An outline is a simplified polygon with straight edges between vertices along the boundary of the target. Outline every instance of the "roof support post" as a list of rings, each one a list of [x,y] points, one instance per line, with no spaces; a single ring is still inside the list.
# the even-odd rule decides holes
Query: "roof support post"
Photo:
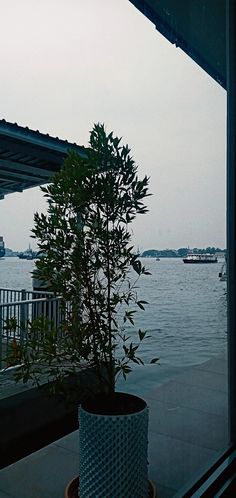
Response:
[[[235,172],[236,168],[235,139],[236,134],[235,119],[236,113],[235,90],[236,86],[235,67],[235,0],[226,0],[226,30],[227,38],[226,45],[227,67],[227,268],[228,280],[227,284],[228,324],[228,371],[229,393],[229,421],[230,437],[231,443],[236,444],[236,308],[234,304],[236,297],[235,282],[236,264],[236,216],[235,203],[236,197]]]

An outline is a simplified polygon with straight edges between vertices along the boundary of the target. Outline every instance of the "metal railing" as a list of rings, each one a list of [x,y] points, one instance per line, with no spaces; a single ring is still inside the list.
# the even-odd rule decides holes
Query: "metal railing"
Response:
[[[64,314],[61,308],[62,297],[52,297],[52,293],[46,297],[32,299],[25,299],[17,301],[14,301],[14,297],[18,296],[22,297],[22,291],[8,290],[9,302],[0,302],[0,369],[6,366],[4,359],[10,344],[17,343],[21,343],[25,341],[30,325],[35,318],[46,317],[55,327],[59,327],[64,319]],[[31,294],[34,296],[39,293],[23,291],[27,294]]]
[[[14,289],[4,288],[0,288],[0,304],[26,300],[28,300],[36,298],[42,298],[46,297],[53,296],[53,293],[48,291],[42,290],[33,291],[28,291],[25,289],[18,290]]]

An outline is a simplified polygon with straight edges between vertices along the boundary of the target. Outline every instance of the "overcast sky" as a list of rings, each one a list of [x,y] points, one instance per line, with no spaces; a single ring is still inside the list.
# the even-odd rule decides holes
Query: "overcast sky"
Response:
[[[1,21],[0,40],[1,77],[0,82],[0,118],[86,146],[94,122],[104,122],[108,131],[112,130],[129,144],[134,158],[139,166],[140,175],[150,175],[150,189],[153,194],[149,201],[149,214],[140,217],[133,226],[135,245],[141,249],[154,248],[204,247],[209,246],[225,247],[226,133],[226,92],[209,76],[179,49],[169,43],[141,13],[127,0],[0,0]],[[22,193],[8,195],[0,204],[0,235],[4,236],[6,246],[16,250],[25,249],[29,244],[34,212],[45,210],[45,204],[39,189],[32,189]]]

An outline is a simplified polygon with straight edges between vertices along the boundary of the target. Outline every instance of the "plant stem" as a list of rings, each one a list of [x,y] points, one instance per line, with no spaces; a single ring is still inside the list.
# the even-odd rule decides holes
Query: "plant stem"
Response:
[[[111,311],[111,302],[110,304],[111,296],[111,282],[110,265],[109,252],[110,248],[109,225],[109,220],[108,205],[107,207],[106,219],[107,239],[106,245],[107,247],[107,299],[108,325],[108,329],[109,339],[108,343],[109,353],[109,370],[110,390],[112,394],[115,390],[114,370],[114,360],[112,352],[112,335],[111,324],[112,320]]]

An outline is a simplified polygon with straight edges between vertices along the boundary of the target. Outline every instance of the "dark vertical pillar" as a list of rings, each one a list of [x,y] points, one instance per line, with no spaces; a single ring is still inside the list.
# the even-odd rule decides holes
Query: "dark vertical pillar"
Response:
[[[228,350],[229,372],[229,416],[230,438],[232,443],[236,444],[236,308],[235,304],[236,300],[235,283],[236,237],[235,200],[236,196],[235,181],[235,143],[236,139],[235,116],[235,88],[236,84],[235,71],[235,0],[226,0],[226,33],[227,81],[227,248],[228,252],[227,259],[228,283]]]

